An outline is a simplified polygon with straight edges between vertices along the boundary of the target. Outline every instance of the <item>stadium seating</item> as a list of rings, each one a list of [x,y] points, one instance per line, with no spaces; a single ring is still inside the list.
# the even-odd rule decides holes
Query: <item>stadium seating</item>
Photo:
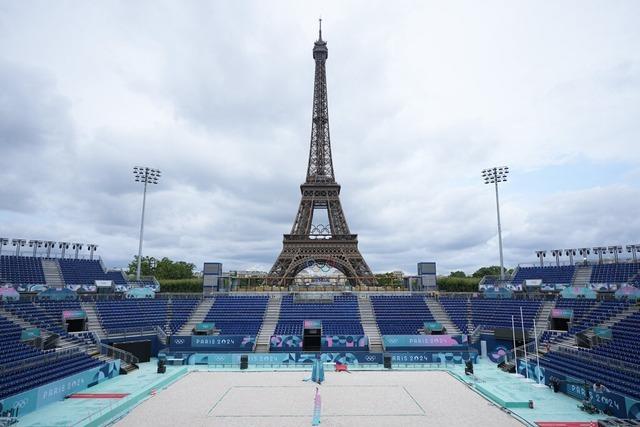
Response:
[[[476,327],[481,325],[483,329],[512,328],[512,316],[516,324],[520,324],[521,314],[520,308],[522,308],[522,318],[524,322],[524,327],[528,330],[532,329],[541,306],[542,302],[538,300],[491,299],[471,298],[472,322]]]
[[[22,285],[45,284],[45,278],[40,258],[22,256],[2,255],[0,258],[0,280],[17,285]]]
[[[468,330],[468,313],[470,309],[470,303],[468,302],[468,298],[457,298],[441,297],[439,300],[441,304],[452,321],[461,332],[466,334],[472,332]]]
[[[127,284],[120,272],[105,272],[100,261],[96,260],[70,259],[58,259],[62,275],[66,284],[81,285],[87,285],[94,284],[94,280],[114,280],[118,284]]]
[[[640,272],[640,263],[614,263],[610,264],[597,264],[592,267],[591,275],[590,279],[591,283],[626,283],[629,281]]]
[[[0,315],[0,366],[11,369],[6,373],[0,376],[0,399],[16,394],[49,382],[54,381],[101,364],[99,360],[92,358],[81,352],[76,354],[70,355],[51,361],[40,360],[38,357],[52,354],[55,350],[43,351],[21,342],[21,327]],[[27,360],[33,360],[33,364],[25,368],[19,368],[19,362]]]
[[[571,284],[575,270],[575,266],[569,265],[571,266],[556,266],[534,267],[519,267],[515,275],[512,280],[512,283],[517,284],[523,284],[525,280],[536,279],[541,279],[543,283],[558,284]]]
[[[301,302],[295,303],[291,294],[282,298],[279,320],[275,330],[275,335],[303,335],[303,320],[322,320],[322,335],[365,335],[360,322],[360,317],[357,299],[355,296],[347,295],[334,296],[332,303],[317,303]]]
[[[417,335],[419,329],[423,328],[425,322],[433,322],[434,318],[427,306],[423,296],[371,296],[370,299],[375,313],[378,326],[382,335]]]
[[[175,334],[187,321],[199,303],[201,299],[193,297],[195,298],[182,298],[178,299],[174,298],[171,301],[171,319],[169,322],[169,330],[165,331],[168,333]]]
[[[107,332],[114,332],[129,329],[140,328],[159,327],[164,328],[167,323],[167,299],[130,299],[98,301],[96,305],[98,316],[103,327]]]
[[[217,329],[220,329],[221,334],[232,335],[240,335],[257,336],[261,326],[266,308],[269,298],[268,296],[217,296],[213,305],[205,317],[205,322],[214,322]]]

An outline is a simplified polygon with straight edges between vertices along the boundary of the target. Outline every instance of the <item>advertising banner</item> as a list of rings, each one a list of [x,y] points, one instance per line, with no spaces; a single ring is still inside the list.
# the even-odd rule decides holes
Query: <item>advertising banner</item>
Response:
[[[255,343],[255,337],[251,336],[237,335],[211,335],[189,336],[174,336],[170,336],[170,347],[177,350],[190,349],[203,349],[219,351],[241,350],[252,351]]]
[[[558,318],[571,319],[573,316],[573,309],[569,308],[553,308],[551,312],[551,317],[554,318]]]
[[[83,319],[87,318],[86,312],[83,310],[64,310],[62,313],[63,320]]]
[[[314,353],[302,353],[298,352],[286,353],[247,353],[249,365],[263,366],[278,365],[289,365],[306,364],[310,365],[317,359],[318,354]],[[362,352],[358,353],[342,352],[324,352],[319,354],[321,359],[324,363],[338,363],[350,365],[365,364],[382,364],[382,354]],[[186,356],[187,364],[194,365],[239,365],[241,354],[216,354],[197,353]]]
[[[468,335],[383,335],[382,339],[385,349],[389,350],[398,349],[417,349],[440,348],[466,348],[468,345]]]
[[[462,364],[471,359],[475,364],[477,361],[478,354],[476,350],[472,349],[471,351],[453,352],[395,352],[391,353],[392,363],[398,363],[402,364],[411,363],[428,363],[451,364]]]
[[[63,400],[66,396],[93,386],[107,379],[113,378],[119,374],[120,364],[120,360],[115,360],[106,363],[99,367],[93,368],[47,384],[7,398],[0,401],[0,415],[5,416],[20,416],[34,411],[50,403]]]

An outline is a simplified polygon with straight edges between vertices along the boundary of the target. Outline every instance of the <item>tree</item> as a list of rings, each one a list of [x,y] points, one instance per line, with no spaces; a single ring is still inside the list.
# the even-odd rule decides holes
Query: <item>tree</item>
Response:
[[[473,273],[472,277],[481,278],[487,275],[498,276],[500,276],[500,266],[490,266],[488,267],[483,267],[479,268],[476,272]],[[513,269],[509,269],[505,268],[505,274],[511,274],[513,271]]]
[[[173,261],[165,256],[159,261],[152,257],[143,257],[141,264],[141,275],[152,275],[159,279],[170,279],[174,280],[179,279],[189,279],[194,277],[193,270],[196,268],[194,264],[181,261]],[[129,265],[128,273],[132,275],[136,273],[137,265],[137,255]]]
[[[454,271],[450,273],[449,277],[463,278],[467,277],[464,271]]]

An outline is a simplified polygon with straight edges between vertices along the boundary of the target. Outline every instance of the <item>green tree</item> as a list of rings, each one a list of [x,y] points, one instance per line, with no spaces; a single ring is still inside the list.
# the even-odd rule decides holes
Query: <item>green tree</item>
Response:
[[[467,277],[464,271],[454,271],[450,273],[449,277],[462,278],[463,278]]]
[[[196,268],[194,264],[181,261],[173,261],[166,257],[159,260],[152,257],[143,257],[141,264],[141,275],[154,275],[158,280],[165,279],[175,280],[182,279],[190,279],[194,277],[193,270]],[[137,255],[129,265],[128,269],[128,273],[132,275],[136,274],[137,264]]]

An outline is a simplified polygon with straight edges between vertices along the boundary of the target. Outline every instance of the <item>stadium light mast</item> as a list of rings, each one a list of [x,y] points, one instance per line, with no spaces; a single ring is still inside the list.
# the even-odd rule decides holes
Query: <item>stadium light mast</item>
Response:
[[[33,257],[36,257],[38,248],[42,247],[43,241],[37,240],[31,240],[27,243],[29,243],[29,247],[32,247],[33,249]]]
[[[576,249],[572,249],[574,248],[570,249],[565,249],[565,255],[569,256],[569,259],[570,265],[574,265],[574,257],[576,254]]]
[[[3,247],[4,246],[8,245],[9,241],[9,239],[7,238],[0,237],[0,255],[1,255]]]
[[[161,174],[160,170],[154,169],[147,167],[137,166],[133,168],[133,174],[136,182],[140,182],[144,184],[142,209],[140,229],[139,244],[138,256],[137,263],[136,280],[140,281],[141,269],[142,246],[143,240],[144,223],[146,200],[147,184],[157,184]]]
[[[619,257],[618,254],[622,253],[622,246],[616,245],[612,246],[610,246],[608,247],[610,255],[611,254],[613,254],[615,263],[619,263],[618,262]]]
[[[54,241],[45,241],[44,244],[44,246],[46,250],[46,258],[50,258],[51,252],[51,248],[52,250],[55,246],[56,242]]]
[[[627,252],[628,252],[632,254],[632,258],[634,263],[637,262],[637,253],[639,249],[640,251],[640,245],[628,245],[626,246]],[[3,239],[0,239],[0,243],[1,245],[1,240]],[[1,250],[1,246],[0,248]]]
[[[15,248],[16,247],[15,255],[18,256],[20,255],[20,248],[26,246],[24,245],[28,242],[26,240],[22,239],[12,239],[12,244]]]
[[[488,169],[484,169],[482,172],[482,176],[485,184],[494,184],[495,186],[498,233],[499,244],[500,266],[500,276],[501,280],[504,280],[504,272],[503,253],[502,242],[501,225],[499,204],[498,183],[507,181],[507,176],[509,172],[509,168],[505,166],[501,167],[496,167]]]
[[[546,257],[546,250],[537,250],[539,251],[535,251],[536,255],[539,259],[540,261],[540,267],[544,267],[544,257]]]

